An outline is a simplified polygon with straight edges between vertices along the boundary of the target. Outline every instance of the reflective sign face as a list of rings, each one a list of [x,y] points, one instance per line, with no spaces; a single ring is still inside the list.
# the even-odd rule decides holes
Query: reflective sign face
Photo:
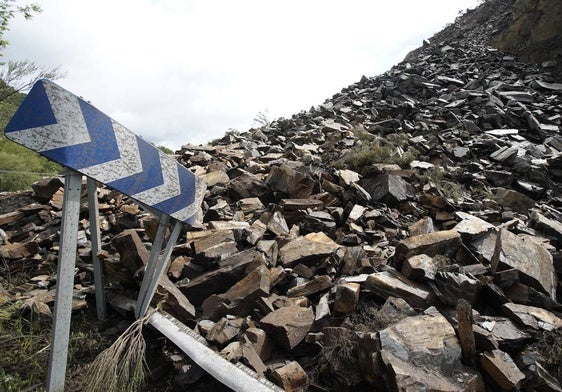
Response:
[[[200,207],[206,187],[203,181],[163,152],[134,134],[85,101],[50,81],[42,80],[35,84],[5,129],[5,134],[7,138],[27,147],[60,164],[94,179],[156,210],[186,223],[192,223]]]

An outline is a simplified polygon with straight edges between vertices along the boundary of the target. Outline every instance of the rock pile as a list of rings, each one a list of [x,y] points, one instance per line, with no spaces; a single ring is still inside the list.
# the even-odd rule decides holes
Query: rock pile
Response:
[[[515,389],[561,391],[562,310],[559,278],[562,274],[562,200],[560,196],[562,173],[562,84],[554,83],[546,67],[525,64],[486,45],[494,24],[467,31],[462,16],[445,36],[442,32],[383,75],[362,79],[315,108],[243,133],[233,133],[205,146],[186,145],[177,153],[179,161],[202,177],[208,185],[201,222],[186,231],[182,243],[175,248],[167,278],[161,282],[157,298],[167,310],[192,327],[229,360],[242,361],[287,390],[426,390],[449,391]],[[155,220],[113,191],[99,189],[106,276],[113,286],[131,289],[140,278],[155,227]],[[0,226],[9,238],[1,250],[11,269],[34,267],[34,276],[56,261],[61,202],[60,181],[37,185],[34,193],[44,201],[0,215]],[[83,283],[89,280],[88,220],[83,219],[79,257]],[[54,282],[36,277],[35,285],[51,289]],[[463,18],[478,18],[478,9]],[[506,6],[505,0],[486,3]],[[48,313],[49,306],[40,306],[40,312]],[[91,286],[76,294],[91,292]]]

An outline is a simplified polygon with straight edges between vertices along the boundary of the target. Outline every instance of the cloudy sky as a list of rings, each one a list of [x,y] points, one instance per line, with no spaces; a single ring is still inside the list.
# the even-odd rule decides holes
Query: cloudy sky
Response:
[[[476,6],[478,0],[286,0],[282,1],[256,0],[35,0],[44,10],[32,20],[14,19],[5,38],[11,41],[3,60],[31,60],[47,66],[60,66],[67,74],[58,84],[89,101],[106,114],[149,141],[175,149],[186,143],[200,144],[222,136],[230,128],[244,131],[251,127],[256,114],[263,111],[270,119],[285,117],[319,104],[363,76],[376,76],[403,59],[407,52],[421,45],[422,41],[452,22],[459,12]]]

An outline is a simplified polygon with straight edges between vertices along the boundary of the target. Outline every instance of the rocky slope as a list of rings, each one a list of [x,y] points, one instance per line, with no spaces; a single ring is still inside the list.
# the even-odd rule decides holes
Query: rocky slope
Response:
[[[562,200],[560,196],[562,173],[562,84],[555,84],[549,67],[522,63],[515,57],[487,46],[509,23],[511,0],[488,0],[476,11],[469,12],[383,75],[358,81],[309,111],[239,134],[233,133],[205,146],[185,145],[177,154],[179,160],[208,183],[201,223],[186,230],[182,243],[175,248],[167,278],[161,282],[159,300],[165,299],[164,308],[205,337],[209,344],[232,361],[242,361],[287,390],[430,390],[449,391],[515,389],[560,391],[562,356],[562,311],[559,279],[562,274]],[[136,289],[154,229],[154,219],[112,191],[99,189],[106,275],[114,288]],[[38,202],[0,216],[0,226],[10,238],[1,252],[13,268],[41,260],[41,267],[56,261],[61,202],[60,182],[37,184]],[[80,255],[83,287],[90,284],[88,222],[83,219]],[[52,290],[54,281],[40,281],[43,288]]]

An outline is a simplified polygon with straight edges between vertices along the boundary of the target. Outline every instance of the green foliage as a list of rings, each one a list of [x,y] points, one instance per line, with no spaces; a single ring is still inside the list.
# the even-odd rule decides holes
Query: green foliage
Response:
[[[447,180],[447,172],[443,167],[435,166],[433,169],[427,170],[424,174],[420,176],[421,182],[424,184],[429,184],[437,189],[443,197],[451,201],[456,202],[462,199],[466,191],[463,185],[455,181]]]
[[[161,150],[163,152],[169,155],[173,155],[175,153],[171,149],[165,146],[161,145],[160,145],[156,147]]]
[[[30,189],[31,184],[44,176],[55,175],[61,173],[63,169],[57,164],[24,147],[18,145],[3,137],[0,141],[0,191],[12,191]]]
[[[1,134],[2,136],[5,127],[14,113],[22,102],[25,97],[25,94],[15,92],[7,95],[5,99],[0,99],[0,126]],[[10,88],[0,79],[0,98],[3,94],[1,92]],[[13,89],[10,90],[14,91]]]
[[[3,298],[0,292],[0,391],[14,392],[26,390],[40,390],[41,386],[46,384],[51,333],[51,320],[40,317],[30,308],[24,311],[23,303],[26,299],[10,298]],[[110,344],[109,340],[92,330],[92,315],[88,316],[85,312],[78,314],[73,312],[71,333],[69,338],[69,365],[76,370],[80,370],[87,364],[92,362],[96,355]],[[0,271],[0,282],[6,287],[13,287],[20,280],[26,280],[19,277],[14,280],[5,280]]]
[[[51,175],[55,175],[61,172],[62,168],[57,164],[41,156],[36,153],[9,140],[3,136],[3,131],[8,122],[25,96],[24,94],[17,93],[0,102],[0,128],[2,131],[0,138],[0,191],[12,191],[29,189],[32,183],[44,176]]]
[[[8,45],[8,41],[4,40],[3,36],[5,32],[9,30],[9,24],[12,19],[19,14],[21,15],[26,19],[31,19],[33,16],[33,14],[42,12],[41,7],[37,4],[31,3],[33,4],[17,5],[15,0],[0,0],[0,50],[4,49]],[[0,56],[2,55],[0,51]]]
[[[50,68],[29,60],[0,62],[0,102],[17,93],[27,91],[40,79],[56,80],[61,78],[65,75],[60,71],[59,67]],[[4,39],[4,33],[9,30],[9,24],[12,19],[18,15],[22,15],[26,19],[31,19],[34,14],[42,12],[41,6],[34,3],[19,5],[17,0],[0,0],[0,58],[3,55],[2,50],[8,46],[9,42]]]
[[[48,357],[48,351],[44,349],[49,346],[50,330],[47,325],[41,324],[33,317],[27,318],[22,310],[20,301],[3,303],[0,307],[0,358],[2,358],[2,368],[0,372],[0,391],[18,391],[35,386],[42,379],[46,378],[46,372],[45,363]]]

